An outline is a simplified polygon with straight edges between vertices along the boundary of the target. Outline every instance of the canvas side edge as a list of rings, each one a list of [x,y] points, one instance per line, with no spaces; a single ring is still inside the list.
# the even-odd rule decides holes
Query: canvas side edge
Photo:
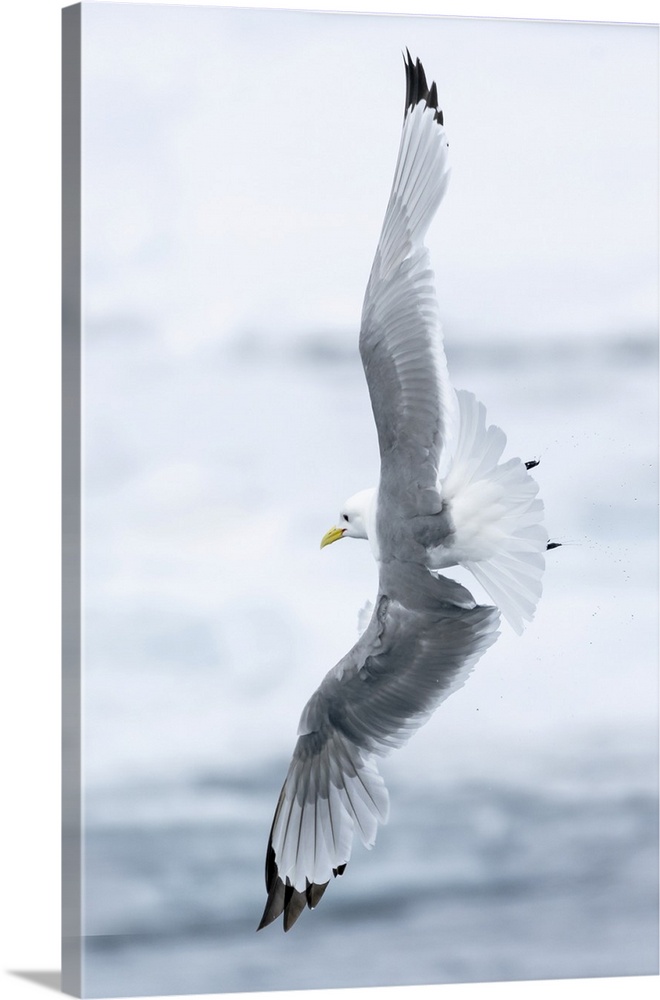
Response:
[[[62,419],[62,822],[62,992],[82,996],[82,874],[81,701],[81,27],[81,3],[62,10]]]

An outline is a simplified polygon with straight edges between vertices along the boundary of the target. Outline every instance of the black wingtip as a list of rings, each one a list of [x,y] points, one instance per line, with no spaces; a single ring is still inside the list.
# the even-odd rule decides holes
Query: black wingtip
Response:
[[[269,925],[279,917],[283,916],[283,928],[286,933],[292,928],[305,908],[314,909],[322,897],[329,883],[327,882],[321,884],[311,883],[307,879],[305,891],[296,890],[287,879],[285,884],[280,877],[275,866],[272,881],[268,888],[268,897],[262,917],[257,928],[257,932]]]
[[[295,890],[288,878],[284,882],[280,876],[272,841],[274,826],[283,801],[284,789],[282,789],[270,833],[266,855],[265,870],[266,891],[268,895],[262,918],[257,928],[258,932],[283,915],[283,927],[285,932],[291,929],[305,908],[314,909],[322,897],[329,882],[321,883],[306,882],[305,891]],[[335,875],[342,874],[346,866],[345,863],[332,871]]]
[[[329,883],[327,882],[321,884],[311,883],[307,879],[306,884],[306,894],[307,904],[310,909],[314,909],[322,897]]]
[[[288,932],[293,926],[305,908],[307,904],[306,894],[297,890],[292,886],[287,884],[285,891],[285,902],[283,914],[283,927],[285,932]]]
[[[284,910],[285,900],[285,890],[284,883],[278,878],[272,885],[270,890],[261,920],[257,928],[257,932],[261,930],[278,918]]]
[[[434,118],[440,125],[444,124],[443,112],[438,106],[437,86],[433,81],[429,90],[424,68],[418,57],[414,62],[407,47],[404,59],[406,74],[406,100],[404,115],[422,101],[435,112]]]
[[[562,546],[562,543],[548,541],[546,548],[546,550],[551,550]]]

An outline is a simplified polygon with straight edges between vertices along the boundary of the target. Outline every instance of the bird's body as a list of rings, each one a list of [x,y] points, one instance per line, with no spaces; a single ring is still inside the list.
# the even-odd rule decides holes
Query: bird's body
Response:
[[[514,630],[521,634],[525,622],[531,620],[540,596],[547,538],[542,522],[543,506],[538,496],[538,486],[518,457],[499,462],[507,439],[498,427],[486,427],[485,409],[470,392],[452,390],[456,402],[453,432],[442,452],[447,468],[436,484],[440,514],[428,516],[416,526],[417,537],[424,547],[424,563],[430,571],[438,571],[458,566],[467,568],[484,588]],[[368,538],[376,561],[381,561],[378,524],[378,490],[374,488],[361,491],[345,503],[340,516],[349,530],[334,529],[336,537]]]
[[[380,457],[380,484],[351,498],[324,544],[344,536],[368,538],[378,565],[378,591],[369,622],[350,652],[328,673],[302,712],[295,749],[273,820],[266,862],[267,901],[260,928],[282,915],[287,931],[305,908],[317,905],[331,878],[344,872],[356,833],[366,846],[373,845],[378,825],[387,819],[388,795],[376,761],[405,742],[447,696],[462,685],[477,660],[497,638],[500,614],[496,607],[478,605],[469,591],[440,572],[449,565],[464,564],[503,598],[495,602],[516,627],[532,616],[538,596],[547,538],[540,523],[542,509],[534,482],[518,458],[499,464],[506,438],[499,429],[485,426],[485,410],[470,393],[456,393],[450,384],[443,347],[434,282],[424,236],[446,190],[449,174],[447,141],[434,83],[429,89],[421,63],[406,56],[407,93],[403,128],[394,181],[364,300],[359,346],[378,434]]]

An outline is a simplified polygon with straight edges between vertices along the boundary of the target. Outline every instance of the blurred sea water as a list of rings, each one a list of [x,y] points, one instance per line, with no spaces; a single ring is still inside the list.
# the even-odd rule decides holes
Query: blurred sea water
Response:
[[[189,353],[155,347],[151,333],[123,324],[87,331],[85,446],[85,981],[88,996],[284,989],[650,974],[658,972],[657,485],[657,348],[653,337],[491,343],[474,341],[447,351],[454,383],[476,392],[509,437],[509,453],[542,460],[537,470],[550,536],[565,544],[549,554],[543,596],[534,623],[518,639],[507,628],[459,690],[398,755],[380,765],[391,793],[391,818],[370,854],[358,847],[345,873],[286,937],[277,926],[255,933],[264,903],[263,861],[270,822],[303,705],[322,677],[356,638],[358,610],[375,595],[375,569],[367,546],[352,542],[319,552],[319,542],[347,495],[378,480],[375,434],[353,332],[273,342],[255,335]]]
[[[278,926],[255,933],[263,900],[262,873],[263,836],[283,767],[247,774],[242,782],[201,780],[189,790],[160,788],[158,792],[190,806],[175,819],[115,822],[91,828],[87,841],[88,899],[87,980],[93,995],[286,989],[655,974],[657,970],[657,810],[653,754],[623,753],[632,774],[648,771],[648,782],[627,790],[621,747],[593,749],[582,760],[537,771],[536,786],[478,781],[435,782],[431,789],[393,783],[394,816],[370,856],[359,850],[341,880],[329,887],[323,907],[303,917],[286,937]],[[604,773],[612,766],[624,772],[615,783]],[[153,788],[142,793],[153,800]]]

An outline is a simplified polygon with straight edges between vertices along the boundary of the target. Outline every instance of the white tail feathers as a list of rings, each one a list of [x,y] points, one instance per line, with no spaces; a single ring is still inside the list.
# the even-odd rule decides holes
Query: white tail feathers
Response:
[[[456,393],[459,415],[458,430],[448,471],[442,482],[442,495],[450,504],[454,533],[452,543],[432,552],[432,568],[460,564],[470,570],[517,633],[522,633],[525,623],[532,620],[542,589],[541,580],[544,569],[547,535],[543,525],[543,503],[537,498],[538,486],[520,459],[514,458],[499,464],[507,437],[497,426],[486,426],[486,410],[473,394],[459,389]]]

